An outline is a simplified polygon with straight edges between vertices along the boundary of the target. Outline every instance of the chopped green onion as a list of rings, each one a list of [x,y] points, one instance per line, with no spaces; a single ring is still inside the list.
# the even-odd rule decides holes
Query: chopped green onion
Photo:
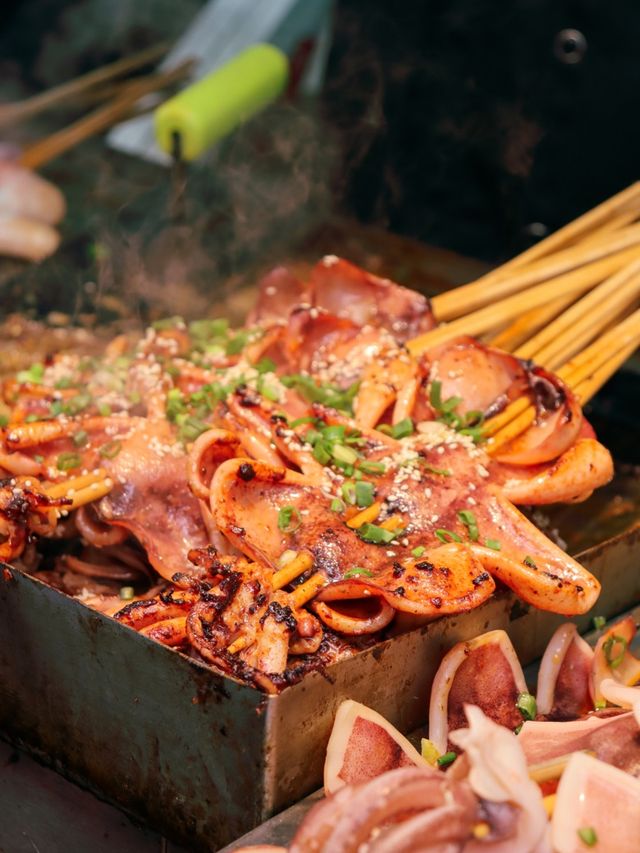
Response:
[[[385,473],[386,469],[384,463],[378,462],[365,460],[360,462],[358,467],[363,473],[367,474],[376,475]]]
[[[602,649],[609,668],[616,669],[622,664],[627,648],[628,643],[624,637],[617,635],[612,635],[603,644]],[[614,648],[619,645],[621,647],[621,651],[614,656]]]
[[[135,591],[133,587],[129,586],[120,587],[119,596],[121,600],[132,600],[135,596]]]
[[[122,446],[121,442],[117,440],[114,440],[107,443],[100,448],[98,452],[101,457],[111,459],[115,458],[121,450]]]
[[[426,549],[425,546],[420,545],[412,549],[411,553],[413,557],[419,558],[423,555]]]
[[[112,412],[111,406],[106,403],[98,403],[97,408],[98,412],[101,416],[106,417],[110,416]]]
[[[450,751],[443,754],[437,759],[437,763],[439,767],[445,767],[451,765],[456,759],[458,755],[454,752]]]
[[[431,383],[429,399],[431,405],[436,412],[442,411],[441,386],[441,382],[436,380]]]
[[[301,525],[302,521],[300,513],[297,508],[291,505],[287,505],[280,508],[278,512],[278,526],[281,531],[288,534],[292,534],[298,530]]]
[[[598,840],[596,830],[592,827],[582,827],[577,829],[577,833],[580,839],[586,846],[591,847],[595,846]]]
[[[523,723],[520,723],[514,730],[514,734],[518,735],[522,729],[523,725]]]
[[[607,701],[605,700],[597,700],[594,704],[594,709],[597,710],[602,710],[606,709],[607,705]]]
[[[533,559],[530,556],[526,555],[523,561],[524,565],[525,565],[533,569],[537,569],[537,565]]]
[[[435,467],[425,462],[421,463],[427,472],[438,475],[445,476],[451,476],[452,472],[447,469],[443,469]]]
[[[358,576],[363,576],[372,577],[373,573],[365,568],[359,567],[354,567],[346,572],[344,575],[344,579],[346,579]]]
[[[355,487],[355,483],[348,481],[342,484],[341,489],[342,496],[346,503],[351,505],[355,505],[356,500]]]
[[[41,417],[37,414],[33,413],[28,415],[25,418],[25,423],[32,423],[37,422],[41,420]]]
[[[402,529],[391,531],[371,523],[365,523],[356,530],[357,535],[364,541],[374,544],[386,544],[392,542],[402,531]]]
[[[82,464],[82,459],[79,454],[72,452],[64,452],[57,457],[56,464],[58,470],[65,471],[71,470],[78,467]]]
[[[140,392],[135,390],[128,394],[128,400],[133,406],[137,405],[141,403],[142,399]]]
[[[54,389],[59,390],[68,389],[73,387],[73,378],[66,376],[68,377],[62,377],[54,383]]]
[[[359,457],[357,452],[352,448],[342,444],[333,444],[331,451],[333,458],[348,465],[354,465],[357,461]]]
[[[10,421],[9,420],[9,416],[3,412],[1,413],[0,414],[0,427],[2,427],[7,426]]]
[[[357,506],[364,508],[370,506],[374,501],[374,486],[372,483],[365,481],[360,481],[355,483],[355,497]]]
[[[43,363],[33,363],[28,369],[18,372],[17,377],[16,377],[19,383],[41,384],[44,377],[45,368]]]
[[[85,392],[74,396],[63,405],[63,413],[73,416],[79,413],[91,405],[92,401],[91,395]]]
[[[312,456],[322,465],[327,465],[331,460],[331,452],[323,442],[319,441],[315,443]]]
[[[180,425],[178,432],[180,440],[184,443],[189,443],[194,441],[203,433],[211,429],[211,424],[204,421],[196,417],[190,416],[185,418]]]
[[[45,457],[40,454],[35,454],[33,458],[38,464],[42,464],[44,462],[44,458]]]
[[[302,425],[310,423],[316,423],[318,419],[312,416],[308,416],[306,417],[301,417],[291,421],[289,425],[292,429]]]
[[[88,434],[85,430],[81,430],[74,434],[73,438],[73,442],[76,447],[81,447],[87,444],[88,440]]]
[[[180,325],[184,325],[184,321],[182,317],[178,315],[160,319],[152,323],[152,328],[157,331],[163,331],[173,329]]]
[[[259,376],[257,384],[257,389],[260,394],[272,402],[278,402],[280,399],[280,394],[277,388],[269,383],[265,376]]]
[[[178,416],[186,411],[186,405],[181,391],[177,388],[172,388],[167,392],[165,408],[167,419],[170,421],[175,422]]]
[[[376,430],[388,436],[392,436],[392,426],[389,424],[380,424],[376,426]]]
[[[467,528],[470,541],[477,541],[479,538],[479,532],[476,518],[473,512],[466,510],[462,510],[458,512],[458,517]]]
[[[205,319],[193,321],[189,324],[188,330],[190,335],[198,345],[203,345],[208,343],[217,338],[223,338],[227,335],[229,323],[227,319],[223,318]]]
[[[226,346],[226,355],[236,355],[242,352],[248,343],[249,342],[250,334],[248,330],[238,330],[235,334],[228,342]]]
[[[444,543],[451,542],[462,542],[461,537],[457,533],[443,528],[439,528],[435,530],[435,535],[440,541]]]
[[[310,376],[303,374],[293,374],[281,377],[281,381],[286,387],[294,389],[309,402],[316,402],[349,414],[353,413],[353,400],[360,384],[355,383],[345,390],[329,383],[317,384]]]
[[[391,436],[396,439],[400,439],[409,436],[413,433],[414,429],[413,421],[408,416],[391,427]]]
[[[335,497],[331,502],[330,507],[331,511],[338,513],[344,512],[345,506],[343,501]]]
[[[341,442],[345,440],[346,427],[342,425],[330,425],[322,429],[322,435],[325,440]]]
[[[265,357],[255,364],[255,368],[259,374],[274,372],[276,369],[276,365],[274,361],[267,357]]]
[[[595,630],[602,630],[606,624],[606,617],[599,615],[601,616],[593,616],[593,626]]]
[[[516,706],[525,720],[534,720],[537,713],[537,705],[535,697],[529,693],[523,692],[518,695],[516,703]]]
[[[496,551],[500,551],[502,547],[500,541],[492,539],[485,539],[484,545],[489,548]]]

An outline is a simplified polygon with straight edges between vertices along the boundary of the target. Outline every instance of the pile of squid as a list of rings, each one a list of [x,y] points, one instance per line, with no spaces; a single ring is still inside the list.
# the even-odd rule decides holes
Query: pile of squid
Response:
[[[146,635],[210,662],[214,667],[271,691],[374,640],[398,617],[427,620],[476,608],[502,583],[531,605],[567,615],[587,612],[599,596],[599,582],[530,523],[514,506],[582,500],[612,477],[611,455],[596,439],[571,391],[555,376],[471,338],[461,338],[413,357],[405,344],[436,325],[427,298],[331,256],[321,260],[303,282],[281,267],[261,281],[257,303],[243,328],[232,330],[224,319],[185,321],[176,317],[154,324],[141,339],[114,338],[100,358],[57,353],[3,382],[0,443],[0,558],[32,572]],[[491,456],[483,448],[483,421],[523,394],[535,402],[539,417],[524,434]]]
[[[632,853],[637,850],[640,815],[640,686],[640,662],[629,649],[637,628],[629,617],[601,632],[594,650],[579,636],[573,623],[562,624],[553,635],[540,664],[536,697],[529,693],[515,651],[504,631],[494,631],[457,645],[445,655],[434,681],[430,700],[428,740],[423,738],[421,753],[377,712],[349,699],[339,707],[327,749],[324,778],[325,798],[310,810],[293,838],[289,853],[354,853],[365,850],[375,853],[579,853],[589,848],[606,853]],[[285,848],[239,848],[236,853],[259,853],[260,849],[285,852]]]

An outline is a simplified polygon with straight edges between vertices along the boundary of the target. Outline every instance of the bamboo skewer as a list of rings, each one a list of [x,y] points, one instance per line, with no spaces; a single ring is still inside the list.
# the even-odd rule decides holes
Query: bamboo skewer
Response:
[[[192,60],[187,60],[169,72],[150,76],[131,83],[122,94],[112,101],[67,127],[26,148],[20,159],[21,166],[36,169],[88,138],[105,130],[128,115],[138,101],[145,95],[159,90],[187,76],[192,66]]]
[[[506,351],[512,352],[542,328],[551,320],[558,316],[564,309],[573,303],[575,297],[572,294],[568,296],[562,296],[542,306],[525,311],[510,324],[489,340],[490,345]]]
[[[634,245],[616,253],[592,262],[531,288],[524,293],[516,293],[492,305],[487,306],[430,331],[409,341],[407,347],[413,356],[418,356],[430,348],[462,335],[480,335],[488,332],[520,315],[524,311],[541,306],[561,296],[579,296],[627,263],[640,257],[640,247]],[[637,230],[634,239],[640,239],[640,230]]]
[[[571,241],[593,231],[589,241],[592,251],[612,236],[608,233],[597,233],[597,229],[628,206],[640,212],[640,181],[632,185],[503,265],[472,283],[435,296],[432,301],[436,316],[442,321],[458,317],[466,312],[480,308],[496,298],[522,290],[542,278],[531,280],[532,273],[544,274],[544,270],[550,267],[547,277],[566,271],[567,267],[562,267],[562,262],[570,261],[572,251],[582,252],[582,247],[570,246]],[[596,256],[584,258],[585,263]]]
[[[583,343],[588,343],[603,327],[640,294],[640,259],[634,261],[596,287],[565,311],[555,320],[517,349],[514,354],[518,357],[528,359],[534,358],[546,367],[550,369],[566,361],[574,352],[579,351]],[[588,335],[593,328],[593,335],[585,341],[580,337],[585,329]]]
[[[588,402],[602,386],[635,350],[640,342],[640,309],[635,312],[558,370],[558,375],[569,385],[580,400],[581,404]],[[486,423],[482,432],[488,437],[487,450],[492,455],[521,434],[533,424],[537,416],[536,408],[526,396],[515,401],[503,412]]]
[[[163,42],[133,55],[116,61],[72,80],[16,103],[0,105],[0,126],[2,126],[29,118],[45,110],[59,105],[76,97],[101,84],[109,82],[157,61],[167,52],[169,45]]]

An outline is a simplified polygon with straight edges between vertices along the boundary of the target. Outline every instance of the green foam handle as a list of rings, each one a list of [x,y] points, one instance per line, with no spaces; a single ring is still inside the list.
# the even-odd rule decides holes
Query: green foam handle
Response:
[[[162,150],[169,154],[174,154],[174,134],[180,134],[180,156],[187,161],[194,160],[215,143],[278,97],[285,88],[288,78],[288,57],[273,45],[263,43],[252,46],[160,106],[154,116],[156,139]]]

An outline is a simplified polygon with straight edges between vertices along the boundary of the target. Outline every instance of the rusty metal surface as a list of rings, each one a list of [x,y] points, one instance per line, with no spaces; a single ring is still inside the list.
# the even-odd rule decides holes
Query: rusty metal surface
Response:
[[[6,566],[0,573],[0,727],[10,739],[36,752],[60,771],[172,837],[204,850],[222,846],[319,787],[326,744],[337,705],[348,696],[375,708],[405,733],[425,723],[430,683],[443,651],[454,643],[495,627],[507,628],[524,665],[540,656],[550,633],[563,618],[522,606],[510,592],[502,591],[472,613],[442,619],[387,640],[349,660],[330,667],[325,674],[314,673],[276,697],[266,697],[251,688],[219,676],[205,666],[129,630],[30,577]],[[639,530],[635,529],[581,555],[581,559],[603,582],[604,590],[596,608],[599,615],[612,616],[640,600],[640,575],[636,572]],[[575,620],[586,630],[590,615]]]

